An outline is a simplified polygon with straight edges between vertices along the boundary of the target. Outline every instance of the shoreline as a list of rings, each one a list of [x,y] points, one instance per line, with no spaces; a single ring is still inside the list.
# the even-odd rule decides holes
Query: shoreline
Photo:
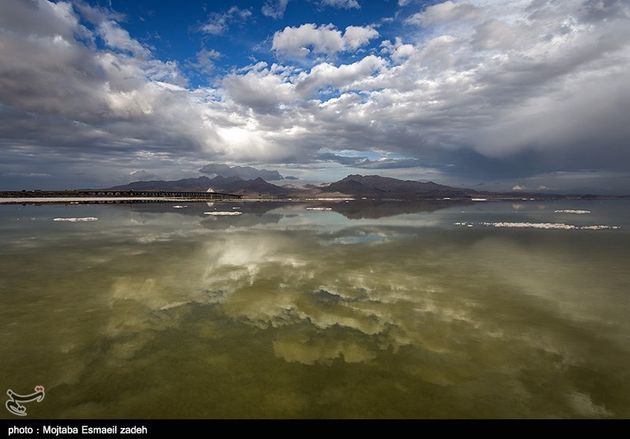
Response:
[[[121,203],[147,202],[166,203],[186,202],[191,203],[199,202],[202,203],[222,203],[227,202],[231,203],[250,202],[320,202],[324,201],[333,202],[354,201],[356,198],[324,198],[320,199],[312,198],[305,199],[291,198],[251,198],[229,199],[185,198],[163,197],[42,197],[4,198],[0,197],[0,204],[89,204],[108,203],[112,204]]]
[[[83,204],[105,202],[172,202],[185,201],[189,202],[194,201],[209,201],[198,199],[192,200],[180,198],[145,197],[42,197],[38,198],[34,197],[26,197],[22,198],[0,198],[0,204],[40,204],[47,203],[70,204]],[[212,200],[212,202],[220,201],[224,200]]]
[[[198,203],[226,203],[276,202],[289,203],[347,202],[394,202],[407,203],[430,202],[458,203],[462,202],[480,204],[494,202],[539,202],[564,200],[569,201],[620,200],[627,200],[627,197],[583,197],[568,196],[562,197],[519,198],[505,197],[477,199],[465,198],[419,198],[415,199],[387,198],[326,197],[318,198],[314,197],[298,198],[294,197],[286,198],[227,198],[219,199],[172,197],[12,197],[0,198],[0,205],[24,204],[102,204],[145,203],[175,203],[179,202]]]

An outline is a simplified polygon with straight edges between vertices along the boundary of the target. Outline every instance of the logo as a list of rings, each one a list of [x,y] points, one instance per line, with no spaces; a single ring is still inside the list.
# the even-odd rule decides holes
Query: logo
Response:
[[[35,392],[27,395],[21,395],[16,393],[10,389],[6,392],[10,399],[6,401],[5,406],[9,412],[15,415],[20,416],[27,416],[26,407],[20,403],[26,403],[35,401],[40,402],[44,399],[45,395],[45,390],[43,385],[39,385],[34,388]]]

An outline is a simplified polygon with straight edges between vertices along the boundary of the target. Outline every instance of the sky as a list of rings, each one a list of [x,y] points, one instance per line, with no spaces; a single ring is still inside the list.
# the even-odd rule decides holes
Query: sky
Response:
[[[190,1],[123,0],[99,1],[0,0],[0,190],[102,187],[145,179],[171,179],[200,176],[199,169],[209,164],[245,165],[274,170],[307,182],[335,181],[349,174],[380,175],[491,190],[630,193],[630,3],[626,0],[335,0]]]

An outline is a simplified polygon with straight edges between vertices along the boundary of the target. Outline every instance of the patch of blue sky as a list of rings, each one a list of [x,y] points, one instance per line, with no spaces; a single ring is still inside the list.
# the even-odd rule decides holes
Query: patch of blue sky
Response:
[[[284,15],[277,18],[266,16],[261,11],[264,1],[244,0],[201,2],[194,1],[178,2],[159,0],[137,0],[132,2],[120,0],[101,2],[100,6],[110,8],[124,15],[123,26],[132,36],[150,49],[154,57],[166,61],[175,61],[189,78],[191,87],[205,86],[232,69],[261,61],[295,65],[308,69],[316,62],[322,62],[322,57],[308,57],[301,59],[281,59],[272,50],[273,34],[289,26],[295,27],[307,23],[322,25],[331,24],[343,32],[347,26],[374,26],[379,33],[378,37],[356,51],[340,52],[324,59],[328,62],[337,65],[355,62],[369,53],[380,54],[382,40],[392,40],[399,35],[405,17],[411,13],[423,9],[422,1],[412,1],[401,10],[396,0],[364,0],[359,2],[361,7],[348,9],[323,6],[318,0],[289,0]],[[206,66],[212,65],[211,69],[199,69],[198,54],[210,51],[215,55]],[[214,20],[219,22],[220,26],[211,28],[215,33],[203,31],[203,27]],[[97,41],[98,46],[103,46],[103,41]],[[400,10],[410,11],[400,15]],[[93,2],[92,5],[98,6],[99,2]]]

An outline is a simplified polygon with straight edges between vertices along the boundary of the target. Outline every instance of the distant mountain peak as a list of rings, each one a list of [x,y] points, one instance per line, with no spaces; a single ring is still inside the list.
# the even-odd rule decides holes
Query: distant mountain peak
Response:
[[[289,191],[285,188],[269,183],[260,177],[253,179],[245,179],[235,176],[223,177],[225,176],[218,176],[211,178],[204,176],[193,178],[189,178],[172,181],[138,181],[130,183],[126,185],[117,186],[107,189],[114,190],[136,190],[159,191],[179,191],[204,192],[211,188],[214,192],[236,193],[243,194],[281,196],[287,195]]]
[[[480,192],[469,189],[456,188],[429,182],[423,182],[411,180],[400,180],[395,178],[376,175],[366,175],[352,174],[336,182],[319,186],[308,185],[302,189],[278,186],[268,182],[260,176],[252,179],[245,179],[235,176],[216,176],[212,178],[204,176],[183,179],[172,181],[138,181],[108,189],[114,190],[181,191],[204,192],[211,188],[214,192],[234,193],[255,196],[264,196],[283,197],[304,195],[313,196],[323,193],[330,195],[336,194],[383,199],[393,198],[410,200],[415,199],[450,197],[470,197]]]
[[[416,198],[448,196],[455,196],[459,197],[474,194],[475,191],[465,189],[455,188],[430,182],[423,182],[411,180],[402,180],[390,177],[385,177],[377,175],[369,175],[365,176],[357,174],[351,174],[341,180],[331,184],[323,189],[328,192],[338,192],[347,194],[379,198],[391,197],[392,198]]]

